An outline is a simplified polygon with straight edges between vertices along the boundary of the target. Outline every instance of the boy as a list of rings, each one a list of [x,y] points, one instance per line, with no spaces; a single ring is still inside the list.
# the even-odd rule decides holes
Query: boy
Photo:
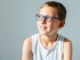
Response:
[[[37,25],[39,32],[40,33],[35,34],[30,37],[29,37],[26,39],[25,40],[23,44],[23,49],[22,60],[31,60],[31,58],[34,60],[72,60],[72,42],[68,39],[57,33],[59,30],[60,29],[65,25],[66,11],[66,9],[61,3],[53,1],[49,1],[45,3],[41,6],[40,11],[40,13],[38,14],[36,14],[37,20]]]

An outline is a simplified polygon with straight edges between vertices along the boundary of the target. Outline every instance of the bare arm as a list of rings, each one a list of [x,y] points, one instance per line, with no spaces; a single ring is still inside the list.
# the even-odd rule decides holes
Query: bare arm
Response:
[[[32,38],[30,36],[29,38],[25,39],[23,43],[22,56],[22,60],[31,60],[32,52]]]
[[[70,40],[66,39],[65,38],[64,49],[64,56],[63,60],[72,60],[72,42]]]

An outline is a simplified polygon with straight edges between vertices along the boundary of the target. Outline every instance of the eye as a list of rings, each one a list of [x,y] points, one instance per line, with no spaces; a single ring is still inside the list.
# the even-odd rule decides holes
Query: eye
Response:
[[[47,15],[47,19],[52,19],[52,17],[48,16]]]
[[[47,20],[48,22],[52,21],[53,17],[49,16],[47,16]]]

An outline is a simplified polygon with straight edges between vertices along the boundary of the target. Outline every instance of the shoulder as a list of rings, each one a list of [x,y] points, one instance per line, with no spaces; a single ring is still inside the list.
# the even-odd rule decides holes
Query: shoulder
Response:
[[[66,38],[64,38],[64,52],[70,52],[71,54],[72,50],[72,41],[70,39]]]
[[[33,34],[33,35],[28,37],[24,40],[23,45],[27,46],[32,47],[32,43],[33,37],[35,37],[39,34],[35,33],[37,34]]]
[[[24,40],[25,43],[29,42],[27,43],[32,43],[32,36],[28,37]]]
[[[32,50],[32,36],[31,36],[27,38],[26,38],[23,43],[24,48],[28,48],[31,52]]]
[[[32,53],[32,37],[29,37],[25,39],[23,43],[22,54],[22,60],[30,60]]]
[[[64,38],[64,47],[63,51],[64,59],[65,60],[65,59],[70,60],[72,59],[72,41],[67,38]]]
[[[68,46],[72,46],[72,41],[70,39],[66,38],[64,38],[64,45],[70,47]]]

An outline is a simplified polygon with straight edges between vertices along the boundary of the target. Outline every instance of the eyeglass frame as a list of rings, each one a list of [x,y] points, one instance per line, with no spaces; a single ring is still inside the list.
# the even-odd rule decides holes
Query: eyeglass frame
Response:
[[[46,16],[39,14],[36,14],[36,18],[39,19],[37,17],[39,16],[37,15],[42,16],[39,18],[45,18],[43,19],[47,22],[51,22],[46,20],[49,19],[52,21],[52,19],[56,19],[59,20],[61,19],[53,16]],[[38,20],[38,21],[42,21],[40,20],[42,19]]]

